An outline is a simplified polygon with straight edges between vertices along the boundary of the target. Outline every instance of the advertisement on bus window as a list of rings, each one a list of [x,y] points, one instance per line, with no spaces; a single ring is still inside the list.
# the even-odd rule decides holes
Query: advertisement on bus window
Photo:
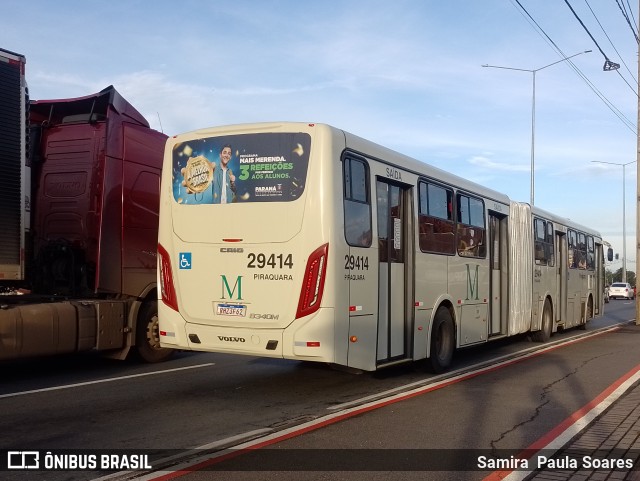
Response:
[[[195,205],[210,204],[226,204],[248,202],[280,202],[293,201],[300,197],[304,190],[308,165],[311,139],[307,133],[261,133],[200,138],[176,144],[173,150],[173,188],[174,198],[178,203]]]

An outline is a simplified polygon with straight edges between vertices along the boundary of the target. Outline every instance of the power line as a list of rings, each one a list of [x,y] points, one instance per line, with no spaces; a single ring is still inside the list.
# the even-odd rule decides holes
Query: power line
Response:
[[[631,76],[634,80],[637,86],[637,81],[634,75],[629,68],[624,60],[623,56],[618,52],[614,44],[599,20],[588,1],[589,0],[585,0],[585,2],[602,31],[607,39]],[[630,86],[632,91],[637,94],[635,91],[622,76],[618,71],[619,74],[624,81]],[[620,0],[616,0],[617,2]]]
[[[615,116],[619,118],[628,129],[635,135],[637,134],[636,128],[634,123],[630,120],[616,107],[609,101],[603,93],[599,91],[595,85],[590,81],[586,75],[582,73],[578,67],[571,61],[568,62],[574,70],[592,90],[614,114]],[[564,55],[561,50],[560,51],[561,55]]]
[[[570,9],[576,18],[585,30],[604,57],[605,59],[605,63],[602,69],[606,71],[612,70],[616,70],[619,68],[619,64],[611,61],[604,52],[588,29],[584,24],[573,8],[570,4],[568,0],[564,0],[567,5]]]
[[[590,89],[594,92],[597,97],[601,99],[606,106],[617,118],[635,135],[637,134],[636,127],[634,123],[625,117],[625,115],[609,101],[603,93],[599,91],[591,81],[580,70],[570,59],[567,63],[571,66],[578,76],[580,76]],[[536,21],[521,3],[519,0],[513,0],[511,1],[517,3],[520,12],[528,23],[532,26],[555,51],[564,58],[567,57],[559,47]]]
[[[621,11],[623,16],[626,20],[635,38],[637,43],[640,43],[640,40],[637,33],[637,28],[635,27],[636,23],[635,19],[633,19],[633,26],[629,18],[629,14],[626,7],[620,3],[620,0],[616,0],[616,3]],[[629,5],[628,0],[627,1],[628,10],[633,16],[633,12]]]
[[[636,32],[638,32],[638,24],[635,18],[633,18],[633,10],[630,5],[629,2],[629,0],[627,0],[627,6],[633,20],[633,25],[632,30],[634,34],[636,37],[637,38]]]

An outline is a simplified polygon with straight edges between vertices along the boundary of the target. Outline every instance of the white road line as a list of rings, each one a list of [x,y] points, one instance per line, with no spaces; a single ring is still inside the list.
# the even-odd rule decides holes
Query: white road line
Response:
[[[168,373],[190,369],[194,369],[204,367],[212,366],[216,363],[207,363],[196,365],[145,373],[130,375],[84,382],[39,389],[3,394],[0,395],[0,399],[21,396],[31,394],[67,389],[90,385],[117,381],[141,377]]]
[[[507,475],[503,472],[497,471],[483,479],[486,481],[492,481],[495,479],[500,479],[506,481],[522,481],[538,468],[534,459],[540,451],[550,451],[555,454],[577,435],[583,431],[588,425],[630,389],[640,378],[640,369],[637,369],[633,374],[610,393],[601,401],[569,425],[559,434],[548,442],[545,446],[538,448],[530,458],[528,458],[530,469],[514,471]],[[533,450],[528,447],[528,451]]]
[[[178,454],[152,461],[156,465],[162,465],[175,460],[183,460],[188,456],[196,456],[203,451],[207,451],[222,448],[244,442],[248,440],[264,436],[273,432],[272,428],[263,428],[222,439],[192,449],[188,449]],[[91,481],[124,481],[132,479],[139,481],[151,480],[158,477],[157,471],[145,475],[135,471],[119,471],[121,472],[113,473],[99,478],[95,478]]]
[[[484,371],[529,358],[571,343],[608,332],[620,328],[620,324],[604,327],[586,334],[582,334],[553,342],[548,343],[542,347],[538,346],[534,346],[520,351],[498,357],[487,361],[483,361],[442,375],[436,376],[406,384],[389,390],[377,393],[347,402],[327,407],[326,409],[331,411],[342,410],[354,406],[360,405],[377,399],[384,398],[418,387],[431,386],[435,387],[451,380],[468,377],[467,375],[481,373]],[[622,324],[628,324],[627,320]]]
[[[489,371],[495,370],[519,361],[524,358],[520,356],[474,370],[465,372],[439,381],[431,385],[421,386],[403,392],[397,393],[359,405],[345,408],[310,421],[251,440],[233,447],[205,455],[199,458],[193,458],[177,465],[147,474],[143,477],[129,478],[139,481],[162,481],[173,478],[177,473],[212,464],[230,454],[232,448],[237,453],[243,451],[262,448],[323,427],[345,419],[348,419],[393,403],[400,402],[418,395],[453,384]],[[525,355],[525,358],[541,353],[594,336],[619,329],[620,325],[613,327],[608,327],[583,336],[561,341]]]
[[[500,357],[501,362],[495,363],[496,359],[489,361],[493,364],[470,370],[472,367],[462,370],[459,374],[451,373],[428,380],[431,384],[424,385],[425,381],[413,382],[403,387],[415,387],[398,393],[398,388],[354,401],[328,407],[334,412],[310,421],[280,431],[264,432],[265,436],[260,436],[214,453],[207,453],[200,457],[191,458],[175,465],[155,471],[142,473],[128,472],[121,472],[112,474],[110,479],[145,481],[163,480],[172,478],[181,471],[188,471],[197,465],[214,463],[217,458],[221,458],[228,454],[232,448],[236,452],[251,449],[257,449],[283,441],[334,423],[339,420],[348,419],[357,415],[437,389],[456,383],[467,378],[476,376],[487,371],[494,370],[519,361],[525,358],[551,350],[594,336],[619,329],[631,321],[625,321],[614,325],[601,328],[585,335],[581,335],[547,344],[544,348],[529,348],[520,352],[526,352],[524,356],[515,356],[507,355]],[[203,446],[212,447],[220,443],[214,442]],[[380,399],[371,399],[386,393],[387,395]],[[93,481],[100,481],[107,478],[99,478]]]

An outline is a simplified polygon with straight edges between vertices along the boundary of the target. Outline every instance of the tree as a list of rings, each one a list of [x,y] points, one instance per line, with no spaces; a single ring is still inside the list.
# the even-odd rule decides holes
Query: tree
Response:
[[[622,266],[614,273],[609,270],[606,270],[605,277],[605,281],[608,286],[613,282],[622,282]],[[626,282],[633,286],[637,285],[636,284],[636,276],[635,272],[627,270],[627,278]]]
[[[605,285],[607,285],[608,286],[612,284],[614,276],[614,274],[611,270],[607,269],[606,268],[605,275]]]

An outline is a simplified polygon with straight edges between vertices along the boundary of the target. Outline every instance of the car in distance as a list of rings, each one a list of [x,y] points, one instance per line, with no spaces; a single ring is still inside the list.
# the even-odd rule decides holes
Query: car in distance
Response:
[[[635,299],[635,292],[633,288],[629,283],[615,282],[610,285],[609,291],[609,298],[612,299],[620,298],[631,299]]]

